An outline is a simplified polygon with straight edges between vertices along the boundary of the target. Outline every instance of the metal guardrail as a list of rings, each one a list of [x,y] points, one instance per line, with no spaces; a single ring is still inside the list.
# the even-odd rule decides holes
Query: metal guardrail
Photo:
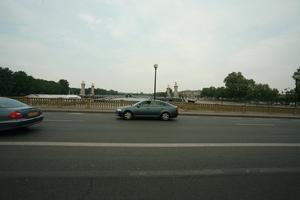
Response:
[[[55,108],[85,109],[104,110],[108,110],[115,109],[119,107],[131,105],[137,102],[129,101],[123,101],[105,100],[83,99],[64,99],[60,98],[56,99],[50,98],[37,98],[17,97],[13,97],[13,98],[32,106],[40,107]],[[214,104],[208,104],[202,103],[198,104],[192,103],[174,103],[173,104],[186,111],[194,111],[217,112],[225,112],[248,113],[257,113],[280,114],[300,114],[300,108],[269,106],[247,105],[236,105]]]

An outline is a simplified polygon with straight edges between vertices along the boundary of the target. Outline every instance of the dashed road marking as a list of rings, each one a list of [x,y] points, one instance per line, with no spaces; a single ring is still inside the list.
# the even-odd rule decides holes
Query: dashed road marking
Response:
[[[86,113],[66,113],[69,115],[84,115]]]
[[[59,120],[60,119],[57,120],[47,119],[43,121],[46,122],[84,122],[84,120],[69,120],[65,119]]]
[[[234,175],[264,174],[292,173],[300,173],[300,167],[290,168],[282,167],[280,168],[235,168],[213,169],[187,170],[183,169],[171,170],[88,170],[90,169],[84,170],[45,170],[23,171],[25,170],[17,171],[10,171],[6,170],[4,171],[0,171],[0,177],[4,178],[35,177],[83,177],[135,177],[139,178],[148,177],[169,177],[204,176],[211,176]]]
[[[238,123],[234,125],[241,126],[269,126],[267,127],[275,126],[275,124],[265,124],[251,123]]]

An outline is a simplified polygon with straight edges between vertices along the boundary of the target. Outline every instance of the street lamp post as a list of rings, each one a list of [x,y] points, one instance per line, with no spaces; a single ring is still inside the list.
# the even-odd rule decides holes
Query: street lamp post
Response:
[[[295,107],[297,107],[298,93],[297,95],[298,89],[298,81],[300,81],[300,67],[296,70],[298,71],[294,73],[293,77],[295,80]]]
[[[154,99],[156,99],[156,76],[158,65],[159,64],[154,64],[155,73],[154,82]]]

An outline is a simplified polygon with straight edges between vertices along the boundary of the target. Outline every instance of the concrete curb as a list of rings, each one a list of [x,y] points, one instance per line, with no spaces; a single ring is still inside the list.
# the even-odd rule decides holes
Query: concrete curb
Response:
[[[185,112],[179,112],[179,115],[184,116],[204,116],[223,117],[237,117],[256,118],[270,118],[289,119],[300,119],[300,116],[298,115],[277,115],[257,114],[253,114],[233,113],[211,113]],[[44,112],[70,112],[89,113],[101,113],[110,114],[115,113],[115,110],[99,110],[79,109],[69,109],[49,108],[39,108]]]
[[[270,118],[287,119],[300,119],[300,116],[288,115],[273,115],[255,114],[251,114],[233,113],[200,113],[186,112],[182,112],[184,113],[180,113],[180,115],[193,116],[206,116],[223,117],[238,117],[255,118]]]

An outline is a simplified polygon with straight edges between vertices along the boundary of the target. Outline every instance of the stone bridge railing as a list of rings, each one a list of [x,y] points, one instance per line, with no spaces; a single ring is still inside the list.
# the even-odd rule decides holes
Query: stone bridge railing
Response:
[[[13,99],[15,99],[25,103],[29,105],[44,108],[64,108],[85,109],[91,109],[108,110],[115,109],[118,107],[131,105],[137,102],[128,101],[124,101],[104,100],[82,99],[68,99],[56,98],[58,99],[50,98],[31,98],[21,97],[17,97]]]
[[[184,110],[202,111],[209,112],[226,112],[247,113],[258,113],[277,114],[300,114],[300,108],[290,107],[271,106],[253,105],[233,105],[219,104],[191,103],[177,103],[176,105],[180,108]]]
[[[56,99],[50,98],[37,98],[17,97],[13,97],[13,98],[32,106],[43,108],[54,108],[77,109],[104,110],[113,110],[119,107],[131,105],[137,102],[129,101],[104,100],[84,99],[64,99],[60,98]],[[300,108],[290,107],[267,106],[251,105],[234,105],[216,104],[194,103],[177,103],[173,102],[182,110],[187,111],[212,112],[223,112],[246,113],[256,113],[279,114],[291,114],[300,115]]]

